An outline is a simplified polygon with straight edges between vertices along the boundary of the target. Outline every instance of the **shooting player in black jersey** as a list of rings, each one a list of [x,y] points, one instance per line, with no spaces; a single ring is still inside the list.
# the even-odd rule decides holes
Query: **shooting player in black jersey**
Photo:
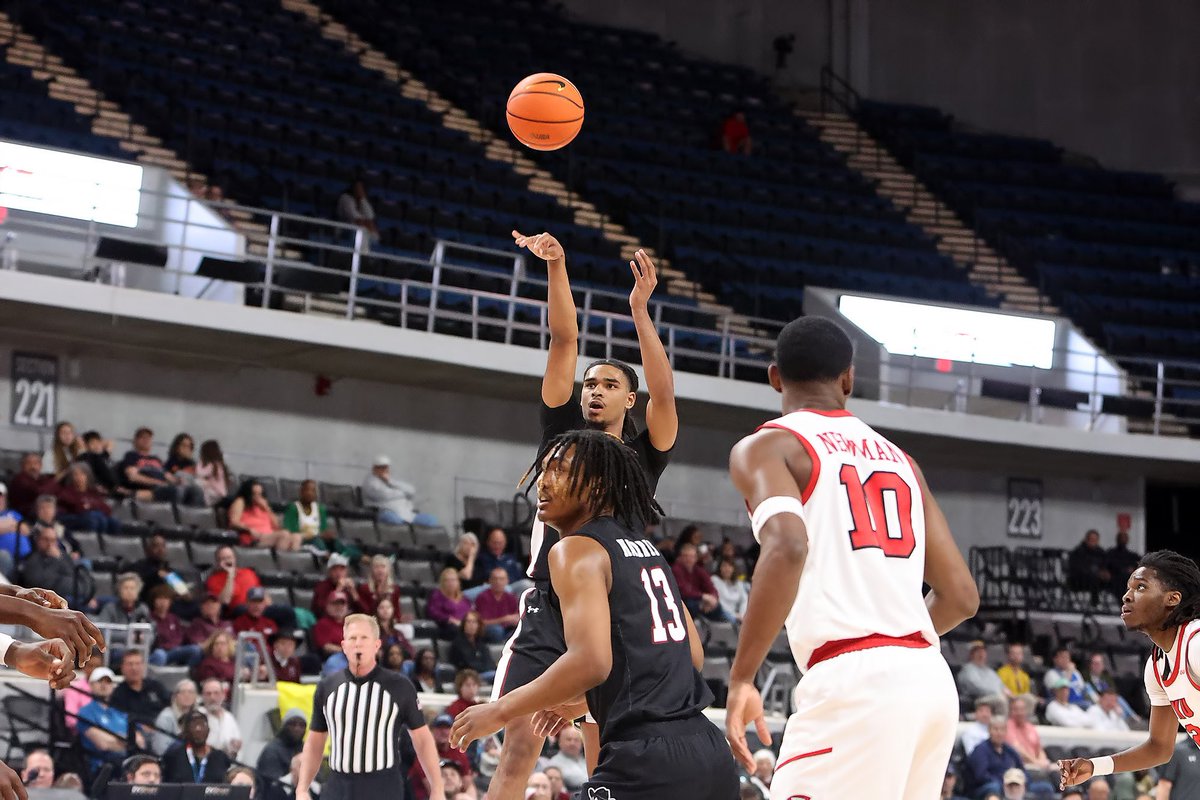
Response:
[[[536,465],[539,518],[559,531],[562,538],[550,551],[551,607],[538,610],[561,620],[567,650],[543,675],[492,703],[461,711],[451,732],[451,742],[459,748],[499,730],[510,720],[543,711],[538,727],[544,731],[547,718],[575,719],[588,710],[600,726],[601,748],[598,765],[580,796],[621,800],[733,800],[740,788],[733,758],[723,735],[701,712],[714,698],[697,670],[703,663],[703,648],[665,559],[632,523],[657,518],[645,477],[634,452],[604,432],[579,429],[555,439]],[[577,699],[586,694],[586,707]]]

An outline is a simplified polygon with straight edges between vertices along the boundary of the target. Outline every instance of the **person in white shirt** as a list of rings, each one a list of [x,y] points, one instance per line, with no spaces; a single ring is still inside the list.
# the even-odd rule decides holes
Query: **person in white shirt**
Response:
[[[377,508],[379,521],[388,524],[398,524],[413,523],[420,525],[435,526],[439,524],[437,519],[431,515],[417,512],[414,503],[416,488],[409,483],[393,478],[390,473],[390,458],[384,454],[375,458],[371,471],[366,478],[362,487],[363,501],[365,505]]]
[[[1085,713],[1089,720],[1088,727],[1094,730],[1111,731],[1128,731],[1129,727],[1119,703],[1119,696],[1113,688],[1107,688],[1100,693],[1099,702],[1088,709]]]
[[[716,574],[711,578],[717,593],[719,604],[733,619],[740,623],[745,613],[748,601],[749,590],[746,582],[738,578],[736,574],[736,563],[732,560],[724,558],[718,563]]]
[[[226,691],[222,682],[214,677],[204,681],[201,691],[203,709],[209,721],[210,733],[207,742],[209,746],[226,752],[231,759],[235,759],[243,744],[240,728],[234,715],[224,708]]]
[[[984,643],[978,640],[971,643],[969,651],[969,662],[963,665],[957,676],[957,682],[960,694],[969,701],[980,699],[990,701],[1002,716],[1007,716],[1007,692],[997,672],[987,664],[987,651]]]
[[[1070,682],[1065,678],[1061,678],[1051,686],[1053,693],[1053,699],[1047,704],[1045,715],[1048,722],[1053,725],[1063,727],[1086,728],[1091,727],[1091,720],[1086,711],[1070,702],[1071,686]]]
[[[337,213],[339,221],[356,225],[366,230],[369,235],[367,242],[379,241],[380,237],[376,222],[374,209],[367,197],[364,183],[360,180],[356,180],[338,199]]]
[[[975,703],[974,721],[963,724],[960,737],[965,753],[969,754],[981,743],[989,738],[989,725],[994,713],[993,708],[990,701],[984,698],[979,698]]]

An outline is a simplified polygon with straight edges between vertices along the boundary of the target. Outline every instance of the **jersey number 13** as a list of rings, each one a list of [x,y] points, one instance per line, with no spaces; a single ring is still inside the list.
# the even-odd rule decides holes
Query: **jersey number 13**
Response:
[[[653,643],[660,644],[668,641],[681,642],[687,637],[687,631],[678,606],[670,590],[670,586],[663,568],[655,567],[651,569],[642,568],[640,576],[650,602],[650,608],[653,622],[652,639]],[[671,616],[665,627],[659,607],[659,594]]]

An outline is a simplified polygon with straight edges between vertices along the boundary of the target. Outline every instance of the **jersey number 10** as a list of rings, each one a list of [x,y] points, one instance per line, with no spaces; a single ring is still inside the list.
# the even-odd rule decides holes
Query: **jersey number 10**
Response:
[[[687,636],[687,631],[678,606],[670,590],[670,586],[664,571],[660,566],[649,569],[642,568],[640,577],[650,601],[650,608],[653,621],[652,640],[655,644],[666,643],[669,637],[671,641],[682,642]],[[672,617],[664,627],[659,608],[658,594],[660,593],[668,611]]]
[[[874,471],[865,482],[861,480],[856,466],[846,463],[839,472],[840,481],[846,490],[854,526],[849,532],[852,549],[880,548],[886,557],[909,558],[913,552],[916,544],[912,524],[912,491],[910,485],[896,472]],[[894,496],[898,530],[894,530],[888,515],[885,501],[888,494]]]

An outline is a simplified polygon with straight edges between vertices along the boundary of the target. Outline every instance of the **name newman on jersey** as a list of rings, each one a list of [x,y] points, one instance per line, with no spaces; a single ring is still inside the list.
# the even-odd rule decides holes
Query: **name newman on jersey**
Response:
[[[907,459],[904,454],[893,445],[885,440],[864,438],[860,440],[849,439],[839,432],[829,431],[824,433],[818,433],[816,437],[826,449],[826,454],[845,453],[851,456],[880,461],[886,461],[894,463],[905,463]]]

